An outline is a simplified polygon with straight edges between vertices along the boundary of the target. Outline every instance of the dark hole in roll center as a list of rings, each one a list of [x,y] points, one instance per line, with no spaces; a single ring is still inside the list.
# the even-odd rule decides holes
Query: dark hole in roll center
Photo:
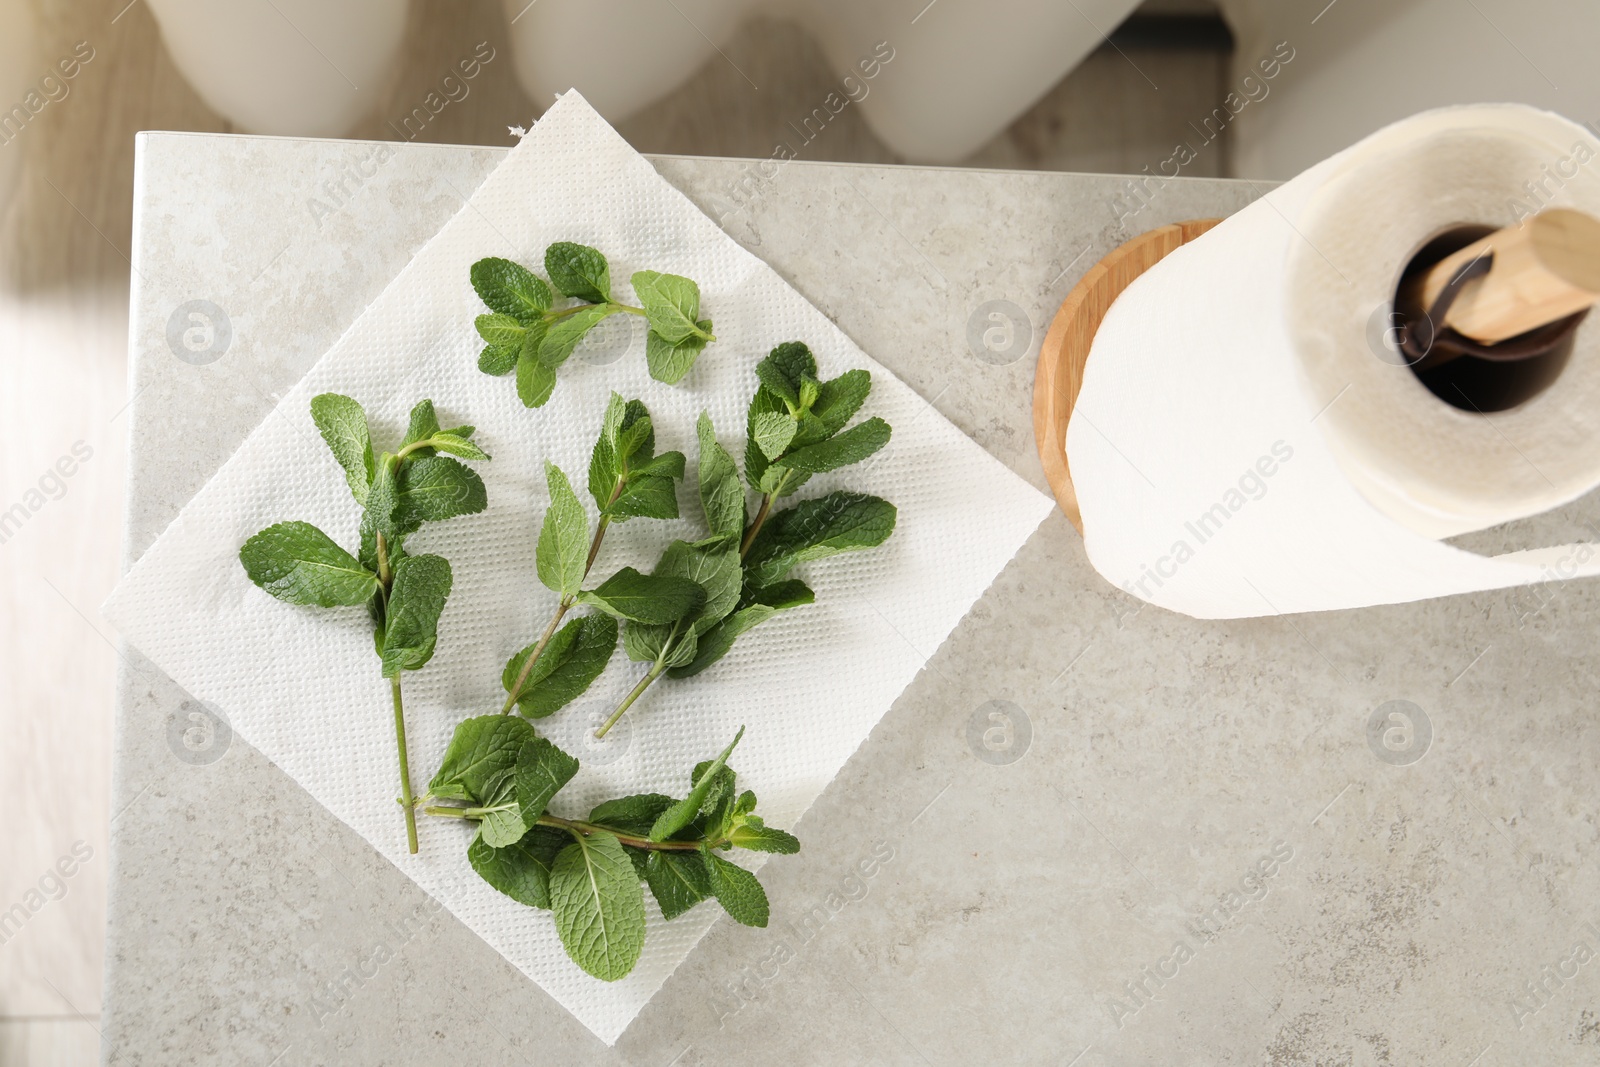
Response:
[[[1488,360],[1465,354],[1436,367],[1412,371],[1427,389],[1444,402],[1462,410],[1486,413],[1507,410],[1535,397],[1558,378],[1572,353],[1574,335],[1570,335],[1546,354],[1510,362]],[[1395,296],[1395,310],[1412,322],[1418,322],[1426,310],[1406,303],[1407,281],[1455,252],[1494,232],[1498,227],[1466,224],[1445,231],[1426,243],[1409,262]]]

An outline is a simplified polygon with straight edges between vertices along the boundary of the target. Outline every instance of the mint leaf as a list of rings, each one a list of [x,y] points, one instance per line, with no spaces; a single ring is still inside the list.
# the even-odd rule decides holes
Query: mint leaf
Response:
[[[869,371],[858,369],[848,371],[836,378],[821,384],[816,401],[811,405],[810,412],[818,420],[819,428],[817,440],[837,433],[859,409],[871,390],[871,377]],[[815,443],[811,438],[798,443],[805,444]]]
[[[360,404],[351,398],[337,394],[327,393],[315,396],[309,404],[312,417],[328,447],[343,470],[352,493],[358,503],[364,504],[375,472],[375,465],[367,418]]]
[[[647,335],[646,356],[649,373],[653,379],[669,385],[676,384],[691,370],[699,355],[707,345],[712,325],[711,320],[699,320],[694,325],[699,332],[674,343],[652,328]]]
[[[782,610],[814,602],[814,593],[800,581],[781,582],[760,592],[773,596],[776,602],[753,602],[735,611],[705,633],[698,642],[695,659],[687,665],[674,668],[668,672],[673,678],[684,678],[700,673],[725,655],[740,636],[764,622]]]
[[[730,839],[734,847],[748,850],[781,854],[799,853],[801,845],[797,837],[784,831],[763,826],[758,818],[750,817],[749,821],[733,830]]]
[[[616,305],[596,304],[586,306],[551,323],[548,327],[539,348],[539,359],[550,368],[558,368],[570,355],[581,340],[594,326],[617,310]]]
[[[642,890],[635,867],[618,838],[608,833],[597,832],[568,844],[557,856],[550,873],[550,895],[557,931],[569,956],[588,974],[606,981],[616,981],[631,972],[642,950],[646,924]]]
[[[688,579],[664,575],[645,575],[631,567],[624,567],[595,589],[578,595],[578,602],[592,606],[617,618],[648,624],[658,624],[675,622],[699,608],[705,601],[706,593],[697,583]]]
[[[240,550],[240,560],[250,580],[272,596],[287,603],[328,607],[366,604],[380,589],[378,578],[315,526],[304,522],[286,522],[268,527],[247,540]]]
[[[688,278],[651,271],[641,271],[634,274],[631,280],[653,332],[669,345],[676,346],[691,336],[711,340],[709,330],[699,326],[700,296],[698,285]]]
[[[627,402],[623,419],[616,432],[617,455],[632,468],[652,457],[655,443],[652,420],[643,402],[636,399]]]
[[[619,394],[612,392],[602,422],[602,428],[592,451],[588,475],[588,488],[599,510],[603,515],[624,473],[624,460],[619,458],[617,452],[618,438],[628,405]]]
[[[799,427],[798,423],[786,413],[776,412],[763,412],[756,416],[752,424],[752,438],[763,454],[770,460],[777,460],[795,437]]]
[[[685,456],[681,452],[669,451],[637,465],[630,473],[630,477],[658,477],[674,479],[681,479],[684,475],[686,464]]]
[[[565,474],[555,464],[546,462],[546,473],[550,502],[542,523],[537,548],[537,571],[540,581],[548,588],[566,598],[577,596],[588,568],[589,534],[587,516]]]
[[[410,414],[408,428],[402,443],[402,448],[427,440],[440,430],[440,426],[433,403],[430,399],[424,399],[415,405]],[[423,456],[432,455],[432,448],[420,448],[411,452],[412,456]]]
[[[706,592],[705,604],[690,618],[693,632],[698,635],[704,632],[737,607],[742,581],[742,574],[737,546],[728,544],[726,539],[718,538],[712,541],[693,543],[675,541],[668,545],[654,573],[686,578],[699,584]]]
[[[798,378],[792,379],[771,355],[757,364],[756,373],[761,385],[785,402],[791,408],[800,408],[799,383]]]
[[[414,459],[408,458],[399,474],[397,505],[394,513],[396,525],[404,531],[408,526],[412,530],[423,521],[441,521],[463,515],[481,513],[487,506],[486,489],[479,475],[453,458],[441,456],[427,456]]]
[[[463,436],[442,431],[433,435],[434,448],[442,452],[472,460],[487,460],[491,458],[480,447]]]
[[[660,794],[651,793],[630,796],[603,802],[591,811],[588,821],[632,836],[647,835],[656,818],[675,802],[673,798]]]
[[[404,538],[418,528],[419,520],[401,514],[397,467],[393,455],[385,453],[377,462],[377,470],[364,508],[360,530],[360,559],[363,565],[374,571],[379,570],[376,547],[377,534],[381,533],[386,541],[386,550],[391,566],[402,554]]]
[[[699,450],[698,480],[701,503],[711,535],[730,538],[736,543],[742,535],[746,519],[744,493],[733,458],[717,441],[709,414],[702,412],[697,423]]]
[[[481,828],[469,846],[467,855],[472,866],[489,885],[522,904],[543,909],[550,908],[549,887],[549,872],[557,855],[570,839],[568,833],[548,827],[534,826],[516,843],[502,848],[491,847],[483,841]]]
[[[593,248],[571,242],[558,242],[548,246],[544,259],[545,269],[552,285],[564,295],[593,303],[605,303],[610,301],[610,280],[608,264],[604,256]]]
[[[526,834],[529,825],[521,818],[517,796],[516,777],[514,772],[507,772],[497,776],[488,791],[490,795],[484,802],[480,824],[480,835],[484,843],[490,847],[501,848],[514,844]]]
[[[742,737],[744,730],[742,726],[734,739],[712,763],[704,767],[703,772],[698,768],[694,787],[688,796],[661,813],[652,827],[649,836],[650,840],[656,842],[666,841],[689,825],[699,813],[704,802],[718,781],[719,774],[726,765],[727,760]]]
[[[605,510],[606,516],[614,521],[623,521],[636,517],[670,519],[679,517],[679,508],[676,483],[673,477],[631,473],[621,493]]]
[[[842,552],[873,547],[882,544],[893,532],[897,512],[893,505],[877,497],[847,492],[836,492],[822,498],[806,501],[770,517],[752,543],[744,562],[748,581],[755,586],[768,585],[783,577],[797,564],[830,556]]]
[[[754,874],[743,868],[709,852],[702,852],[712,891],[729,915],[741,924],[753,927],[766,927],[769,917],[769,904],[765,892]]]
[[[474,263],[470,272],[472,284],[479,296],[493,311],[513,317],[522,322],[537,318],[550,307],[552,298],[548,287],[542,281],[518,264],[502,258],[485,258]]]
[[[775,415],[789,419],[787,407],[779,396],[762,386],[758,388],[752,398],[747,414],[747,437],[744,457],[746,481],[753,490],[763,491],[762,486],[770,465],[770,461],[758,442],[757,428],[767,416]]]
[[[810,474],[822,473],[861,461],[881,449],[890,440],[891,432],[890,425],[881,418],[873,417],[826,440],[791,451],[782,457],[784,467]]]
[[[491,348],[516,350],[520,348],[528,328],[516,318],[508,314],[484,314],[476,317],[474,324],[479,335]]]
[[[487,715],[466,719],[457,725],[437,773],[429,784],[428,792],[440,799],[455,799],[478,803],[485,799],[486,787],[494,784],[509,772],[513,773],[524,744],[537,738],[533,729],[525,720],[513,716]]]
[[[478,367],[481,372],[495,376],[505,375],[516,368],[521,346],[522,345],[497,347],[492,345],[485,346],[479,355]]]
[[[538,408],[548,401],[556,384],[556,371],[540,359],[536,345],[525,344],[518,357],[516,366],[518,395],[526,408]]]
[[[702,856],[697,852],[650,851],[645,866],[645,879],[660,907],[664,919],[670,920],[688,911],[697,904],[713,895],[710,876]]]
[[[808,346],[801,341],[783,343],[773,348],[764,362],[779,370],[797,392],[804,377],[816,378],[818,369],[815,359]],[[758,368],[758,378],[761,373]]]
[[[624,649],[630,659],[640,662],[660,662],[665,669],[689,663],[694,659],[698,636],[681,623],[654,625],[629,623],[624,632]]]
[[[530,672],[516,701],[520,713],[529,718],[547,717],[581,695],[604,670],[616,648],[618,633],[617,622],[606,614],[584,615],[568,623],[555,634]],[[509,660],[502,675],[502,685],[509,693],[535,645],[529,645]]]
[[[437,623],[452,586],[452,571],[447,561],[436,554],[404,557],[394,567],[394,579],[388,599],[382,656],[383,676],[392,678],[404,670],[417,670],[426,664],[433,654],[437,637]]]
[[[545,811],[554,795],[569,782],[579,769],[579,761],[543,738],[536,738],[523,745],[518,757],[515,778],[515,789],[521,820],[530,828]]]

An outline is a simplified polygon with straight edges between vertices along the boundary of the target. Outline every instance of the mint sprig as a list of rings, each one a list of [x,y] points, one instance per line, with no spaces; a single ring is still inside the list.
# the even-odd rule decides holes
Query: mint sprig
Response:
[[[646,885],[669,921],[707,899],[716,899],[737,922],[764,928],[771,909],[756,875],[720,855],[735,848],[780,854],[800,851],[797,837],[769,826],[754,812],[758,801],[753,791],[737,792],[736,774],[726,763],[743,735],[743,728],[717,758],[698,764],[689,776],[689,791],[682,800],[656,793],[625,796],[596,805],[585,820],[552,815],[548,806],[579,769],[578,762],[535,733],[531,725],[519,718],[490,715],[465,720],[458,726],[427,796],[418,802],[428,815],[474,821],[479,827],[468,847],[468,861],[487,883],[522,904],[550,911],[567,954],[589,975],[611,982],[630,974],[642,951],[647,929],[643,890]]]
[[[547,402],[555,387],[558,370],[593,327],[615,313],[639,315],[649,322],[645,357],[653,379],[672,385],[688,374],[700,352],[714,339],[711,320],[700,318],[700,287],[689,278],[652,271],[636,271],[630,280],[641,306],[622,304],[612,296],[609,263],[598,250],[571,242],[557,242],[548,247],[543,261],[549,284],[521,265],[502,258],[486,258],[473,264],[470,274],[473,287],[491,312],[476,319],[476,328],[486,344],[479,357],[479,370],[498,377],[515,371],[518,395],[526,407],[537,408]],[[577,302],[556,308],[554,291]]]
[[[685,459],[678,451],[656,455],[653,422],[643,403],[612,394],[591,456],[587,486],[599,513],[591,535],[588,514],[566,474],[553,464],[545,465],[551,503],[542,521],[535,557],[539,581],[561,598],[540,639],[511,658],[502,679],[507,695],[501,714],[516,708],[531,719],[548,716],[584,692],[606,667],[618,641],[618,620],[667,626],[701,607],[705,594],[695,582],[669,574],[647,575],[625,566],[595,587],[583,589],[611,524],[637,518],[671,519],[679,516],[676,482],[684,475]],[[599,614],[582,616],[558,630],[569,611],[577,605],[593,607]]]
[[[732,457],[718,442],[708,415],[699,418],[699,494],[709,536],[695,542],[675,541],[666,548],[653,574],[692,581],[705,592],[702,604],[669,624],[630,618],[622,639],[629,658],[651,667],[594,735],[602,738],[661,675],[681,678],[698,674],[726,655],[739,637],[782,611],[814,602],[813,591],[789,573],[803,563],[883,544],[893,532],[897,514],[894,505],[875,496],[841,490],[773,513],[774,503],[794,493],[815,474],[835,470],[868,458],[887,444],[892,430],[877,416],[845,428],[871,392],[870,374],[856,369],[824,382],[819,378],[815,358],[804,343],[792,342],[776,346],[755,370],[760,383],[748,409],[744,479],[759,497],[753,517],[747,518],[747,499]]]
[[[390,683],[409,852],[418,852],[406,743],[401,675],[425,667],[436,647],[438,621],[453,584],[450,564],[439,555],[407,555],[404,541],[425,523],[483,511],[487,496],[480,476],[451,456],[487,461],[488,455],[472,441],[472,426],[441,430],[432,402],[425,399],[412,409],[406,435],[397,453],[374,455],[366,413],[354,399],[336,394],[322,394],[311,400],[311,415],[343,472],[353,497],[362,508],[358,554],[353,556],[317,527],[305,522],[280,522],[255,534],[240,548],[240,560],[251,581],[274,597],[291,604],[329,607],[366,605],[373,623],[375,652],[380,658],[382,674]]]

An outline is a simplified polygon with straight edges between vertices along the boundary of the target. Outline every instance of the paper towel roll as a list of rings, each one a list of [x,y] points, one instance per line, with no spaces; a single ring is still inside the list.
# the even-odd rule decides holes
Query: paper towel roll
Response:
[[[1600,145],[1589,131],[1558,116],[1522,106],[1494,105],[1436,110],[1394,124],[1304,173],[1163,260],[1122,293],[1099,328],[1067,433],[1067,448],[1090,560],[1106,578],[1144,600],[1197,617],[1226,618],[1390,603],[1600,573],[1600,549],[1572,544],[1485,558],[1441,543],[1439,538],[1527,516],[1573,500],[1600,484],[1600,329],[1592,320],[1579,329],[1569,358],[1537,394],[1501,412],[1445,404],[1407,368],[1385,329],[1398,276],[1418,249],[1442,232],[1466,223],[1501,228],[1548,206],[1569,206],[1600,214]]]

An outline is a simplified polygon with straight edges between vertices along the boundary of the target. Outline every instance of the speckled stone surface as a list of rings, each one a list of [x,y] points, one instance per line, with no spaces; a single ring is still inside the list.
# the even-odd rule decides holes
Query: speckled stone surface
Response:
[[[131,649],[123,673],[118,721],[104,1055],[113,1064],[950,1064],[1579,1064],[1600,1060],[1600,893],[1596,880],[1595,584],[1557,585],[1355,612],[1213,623],[1142,607],[1090,570],[1075,531],[1057,514],[1041,528],[904,694],[801,824],[804,853],[765,870],[774,918],[765,932],[720,922],[613,1048],[608,1048]],[[133,559],[499,159],[500,150],[160,134],[141,139],[137,201],[127,559]],[[1265,190],[1241,182],[1171,181],[1133,218],[1123,178],[791,163],[769,180],[739,161],[662,158],[657,168],[977,442],[1042,488],[1029,420],[1034,355],[1055,306],[1097,258],[1134,233],[1177,219],[1231,213]],[[1588,499],[1529,529],[1552,534],[1600,515]],[[1473,547],[1498,549],[1518,532],[1499,531]]]

